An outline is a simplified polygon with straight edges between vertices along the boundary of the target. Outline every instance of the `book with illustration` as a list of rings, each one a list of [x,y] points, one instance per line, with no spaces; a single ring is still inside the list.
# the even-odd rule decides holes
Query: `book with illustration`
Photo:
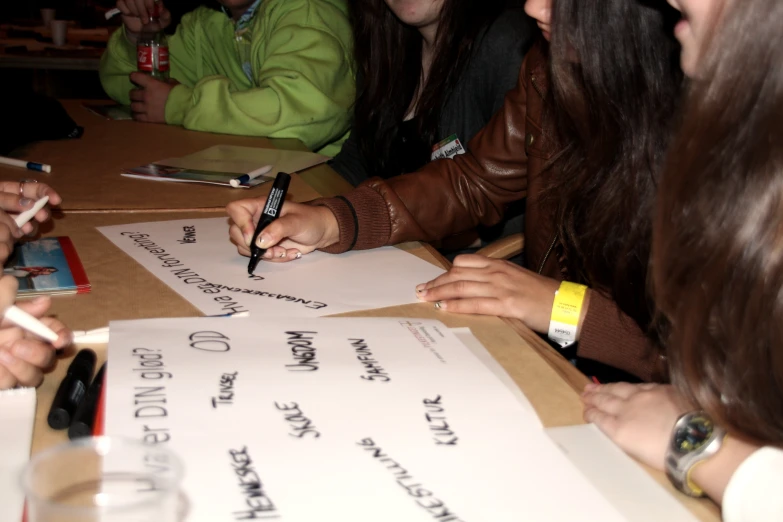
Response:
[[[82,293],[90,292],[91,287],[85,271],[72,242],[69,237],[49,237],[20,244],[15,249],[12,255],[6,262],[4,266],[4,274],[15,276],[19,284],[18,297]]]

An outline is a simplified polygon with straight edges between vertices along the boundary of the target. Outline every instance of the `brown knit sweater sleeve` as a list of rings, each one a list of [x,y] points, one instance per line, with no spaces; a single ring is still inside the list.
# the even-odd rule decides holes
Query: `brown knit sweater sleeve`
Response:
[[[589,305],[580,335],[577,352],[579,356],[597,361],[628,372],[647,382],[659,382],[663,380],[664,362],[661,357],[660,351],[631,318],[621,312],[615,302],[599,291],[591,291]]]

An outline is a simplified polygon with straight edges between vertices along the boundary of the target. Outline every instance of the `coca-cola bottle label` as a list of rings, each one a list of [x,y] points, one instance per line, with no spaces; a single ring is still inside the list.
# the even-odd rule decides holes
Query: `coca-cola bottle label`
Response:
[[[137,49],[137,67],[139,71],[153,72],[155,70],[162,72],[169,70],[169,53],[168,48],[155,46],[139,46]]]

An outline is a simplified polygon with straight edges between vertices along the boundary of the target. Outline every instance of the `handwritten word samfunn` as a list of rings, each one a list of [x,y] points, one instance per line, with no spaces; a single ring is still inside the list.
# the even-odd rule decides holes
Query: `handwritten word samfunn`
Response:
[[[305,416],[297,402],[292,402],[287,404],[275,402],[275,407],[284,414],[284,418],[288,423],[292,431],[288,434],[294,437],[301,439],[308,436],[312,438],[319,438],[321,434],[311,420]]]
[[[408,471],[397,462],[389,457],[371,438],[365,438],[356,443],[381,463],[395,476],[396,483],[410,496],[416,499],[415,501],[420,507],[428,512],[432,518],[440,522],[464,522],[459,517],[448,509],[444,502],[436,498],[432,492],[426,489],[411,476]]]
[[[437,395],[435,399],[422,399],[426,410],[425,417],[429,425],[430,430],[434,432],[433,440],[439,445],[456,446],[458,439],[456,435],[451,429],[445,415],[445,411],[441,401],[441,396]]]
[[[237,477],[241,492],[249,509],[233,512],[235,520],[267,519],[279,517],[276,507],[264,490],[259,476],[253,467],[253,463],[246,446],[240,450],[228,450],[232,460],[231,464]]]
[[[364,368],[365,374],[359,377],[365,380],[372,381],[389,382],[391,379],[387,372],[381,367],[379,362],[374,357],[367,344],[364,339],[353,338],[349,340],[356,353],[357,358]]]

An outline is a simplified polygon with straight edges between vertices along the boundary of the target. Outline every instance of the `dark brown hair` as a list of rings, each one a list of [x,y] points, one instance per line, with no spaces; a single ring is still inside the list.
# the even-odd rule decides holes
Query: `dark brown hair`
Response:
[[[559,141],[563,149],[554,160],[547,193],[559,231],[560,242],[565,251],[569,278],[610,294],[622,310],[636,321],[642,329],[648,329],[654,305],[646,297],[646,280],[651,238],[651,219],[658,172],[668,145],[669,131],[680,93],[682,76],[678,62],[678,48],[671,31],[678,15],[665,2],[638,0],[602,0],[598,3],[581,0],[555,0],[553,7],[553,28],[550,55],[552,86]]]
[[[359,149],[371,175],[399,175],[399,171],[386,173],[390,160],[390,148],[417,90],[422,70],[422,37],[418,30],[401,22],[383,0],[353,0],[351,4],[354,30],[354,50],[358,72],[357,96],[353,131],[358,137]],[[496,19],[506,4],[506,0],[443,0],[431,67],[421,93],[414,118],[423,143],[436,143],[441,110],[462,72],[482,31]]]
[[[670,321],[668,348],[672,381],[684,394],[732,430],[761,442],[783,443],[783,68],[783,4],[778,0],[744,0],[726,8],[702,62],[703,66],[687,99],[682,126],[672,144],[661,183],[654,228],[652,278],[656,303]]]

